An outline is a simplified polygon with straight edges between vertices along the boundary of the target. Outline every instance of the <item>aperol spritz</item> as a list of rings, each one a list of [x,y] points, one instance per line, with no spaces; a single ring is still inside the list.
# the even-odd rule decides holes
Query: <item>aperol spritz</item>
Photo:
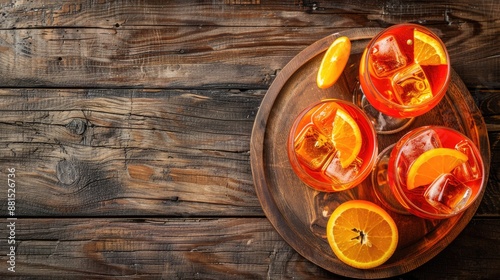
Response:
[[[404,136],[393,146],[381,153],[380,158],[389,156],[387,167],[387,181],[394,197],[408,212],[427,219],[440,219],[450,217],[462,212],[473,203],[480,193],[485,183],[484,172],[484,167],[480,151],[471,140],[456,130],[440,126],[424,126],[411,131]],[[387,187],[378,185],[381,180],[381,173],[374,174],[374,187]],[[376,189],[379,196],[381,191]]]
[[[327,192],[339,191],[351,188],[363,181],[370,173],[376,159],[378,148],[376,134],[372,125],[365,114],[356,106],[350,102],[334,99],[327,99],[309,106],[298,116],[293,125],[288,138],[288,155],[293,169],[300,179],[314,189]]]
[[[401,121],[401,127],[410,122],[404,118],[412,118],[426,113],[439,103],[447,91],[450,78],[450,66],[448,53],[444,44],[433,32],[421,25],[407,23],[391,26],[374,37],[365,49],[361,59],[359,73],[360,87],[366,99],[356,102],[363,107],[374,106],[376,116],[372,116],[372,121],[380,123],[375,124],[377,130],[382,131],[398,130],[384,126]],[[377,113],[382,113],[384,119]]]

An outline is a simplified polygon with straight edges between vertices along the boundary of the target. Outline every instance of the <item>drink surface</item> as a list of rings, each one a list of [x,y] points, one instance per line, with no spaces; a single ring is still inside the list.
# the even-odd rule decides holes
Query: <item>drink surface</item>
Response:
[[[465,210],[474,200],[480,192],[483,184],[483,163],[479,151],[471,141],[461,134],[448,128],[440,127],[424,127],[415,130],[402,138],[395,146],[391,153],[388,166],[389,183],[395,196],[402,205],[412,213],[425,218],[443,218],[451,216]],[[410,168],[422,154],[431,150],[442,148],[454,149],[466,155],[466,160],[448,173],[442,174],[429,184],[411,189],[407,187],[407,179]]]
[[[380,111],[388,115],[396,117],[411,117],[420,115],[428,111],[440,101],[446,91],[450,69],[448,56],[445,47],[438,38],[430,31],[420,26],[412,24],[400,24],[387,29],[378,37],[374,38],[365,51],[361,60],[360,71],[360,82],[363,92],[371,104]]]
[[[292,167],[301,180],[311,187],[321,191],[338,191],[350,188],[364,180],[369,173],[374,163],[377,151],[376,135],[370,122],[361,110],[351,103],[339,100],[326,100],[311,106],[299,115],[291,129],[288,141],[288,154]],[[336,129],[334,123],[339,110],[348,114],[356,123],[359,128],[362,145],[355,159],[347,167],[342,167],[339,151],[335,147],[332,139],[332,135]],[[353,142],[348,144],[354,146]]]

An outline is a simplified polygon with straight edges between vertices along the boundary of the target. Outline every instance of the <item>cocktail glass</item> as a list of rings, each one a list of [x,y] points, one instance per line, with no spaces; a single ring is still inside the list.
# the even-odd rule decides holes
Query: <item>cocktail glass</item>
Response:
[[[294,123],[289,134],[287,147],[289,160],[294,171],[303,182],[314,189],[326,192],[342,191],[353,187],[362,182],[371,172],[375,163],[378,152],[378,147],[376,133],[366,114],[358,107],[350,102],[337,99],[326,99],[309,106],[299,114]],[[331,139],[334,121],[339,108],[351,116],[358,126],[361,135],[362,145],[359,153],[351,164],[343,168],[339,161],[339,153],[335,148]]]
[[[378,157],[376,165],[372,174],[372,183],[376,196],[387,209],[403,214],[411,214],[428,219],[442,219],[451,217],[465,211],[476,199],[481,192],[486,180],[483,161],[479,150],[471,140],[456,130],[440,126],[423,126],[415,129],[407,133],[396,143],[382,151]],[[447,148],[459,151],[466,156],[466,161],[460,164],[448,173],[439,174],[431,183],[411,189],[408,185],[408,174],[411,167],[422,154],[431,150],[440,148]]]
[[[354,102],[364,110],[369,116],[374,125],[376,131],[380,134],[388,134],[397,132],[407,127],[414,118],[427,112],[437,105],[446,93],[450,78],[450,66],[448,53],[444,44],[432,31],[420,25],[406,23],[392,26],[382,31],[373,38],[365,49],[360,62],[359,71],[359,77],[360,87],[356,87],[354,94]]]

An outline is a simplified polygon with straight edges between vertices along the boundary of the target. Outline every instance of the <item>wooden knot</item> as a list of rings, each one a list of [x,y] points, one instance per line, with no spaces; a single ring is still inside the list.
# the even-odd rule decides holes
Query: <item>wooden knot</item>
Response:
[[[78,171],[75,165],[72,161],[68,161],[64,159],[58,162],[56,168],[56,175],[59,181],[65,185],[69,185],[73,183],[77,180],[79,176]]]
[[[87,126],[87,121],[83,119],[76,118],[70,121],[66,126],[66,127],[70,132],[74,134],[81,135],[86,131],[88,124]]]

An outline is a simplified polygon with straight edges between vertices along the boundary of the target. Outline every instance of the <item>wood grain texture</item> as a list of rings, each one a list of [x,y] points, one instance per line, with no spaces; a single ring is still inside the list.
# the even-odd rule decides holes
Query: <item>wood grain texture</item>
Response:
[[[307,261],[287,245],[276,232],[265,218],[252,218],[214,219],[200,218],[166,219],[162,218],[146,219],[106,219],[18,219],[16,278],[39,277],[55,279],[216,279],[348,279],[330,273]],[[494,279],[500,275],[498,237],[500,225],[499,220],[479,219],[471,223],[453,243],[432,261],[411,272],[396,279],[441,279],[445,278],[462,279]],[[10,276],[2,263],[0,271],[0,277]],[[7,252],[7,242],[1,242],[0,251]],[[463,265],[471,267],[470,274],[463,274]],[[3,226],[0,230],[1,237],[7,235],[7,229]],[[441,266],[444,261],[447,265]]]
[[[244,0],[186,1],[137,0],[117,1],[91,0],[38,1],[0,1],[0,180],[6,180],[6,168],[17,168],[16,226],[17,273],[13,275],[7,272],[7,205],[1,196],[0,215],[4,220],[0,228],[0,279],[236,279],[344,279],[320,268],[302,257],[287,244],[269,223],[255,194],[250,166],[250,136],[255,115],[269,86],[284,66],[304,48],[329,34],[343,30],[385,26],[408,21],[420,23],[434,30],[445,42],[450,52],[452,65],[469,89],[486,122],[492,154],[489,182],[482,202],[471,222],[453,242],[431,261],[397,279],[500,279],[498,251],[500,206],[500,97],[498,40],[500,3],[495,0],[472,2],[465,0],[424,1],[339,1]],[[0,193],[6,193],[6,184],[0,184]]]
[[[6,168],[15,167],[18,171],[20,193],[17,200],[19,207],[18,215],[26,216],[107,215],[241,215],[246,216],[263,215],[255,193],[250,167],[250,144],[251,128],[264,92],[260,90],[241,91],[235,90],[176,90],[92,89],[88,90],[68,89],[32,89],[0,89],[0,111],[2,118],[0,125],[0,174],[6,175]],[[500,200],[498,157],[493,156],[489,182],[478,215],[499,215],[498,204]],[[492,155],[498,154],[500,133],[490,130],[489,135]],[[1,204],[0,213],[4,213],[7,205]]]
[[[492,1],[476,6],[462,0],[443,4],[411,2],[400,5],[392,1],[361,5],[347,4],[342,1],[299,2],[291,1],[263,3],[259,5],[226,5],[222,0],[214,4],[194,5],[165,4],[161,1],[134,2],[80,1],[49,3],[28,1],[18,5],[3,4],[0,16],[0,71],[5,74],[0,77],[0,83],[5,86],[78,87],[130,87],[167,88],[185,87],[264,88],[268,86],[277,72],[302,49],[329,34],[343,30],[371,26],[381,27],[408,21],[418,22],[432,28],[443,40],[448,48],[453,66],[469,88],[499,86],[497,78],[500,74],[499,59],[496,54],[498,42],[500,5]]]

